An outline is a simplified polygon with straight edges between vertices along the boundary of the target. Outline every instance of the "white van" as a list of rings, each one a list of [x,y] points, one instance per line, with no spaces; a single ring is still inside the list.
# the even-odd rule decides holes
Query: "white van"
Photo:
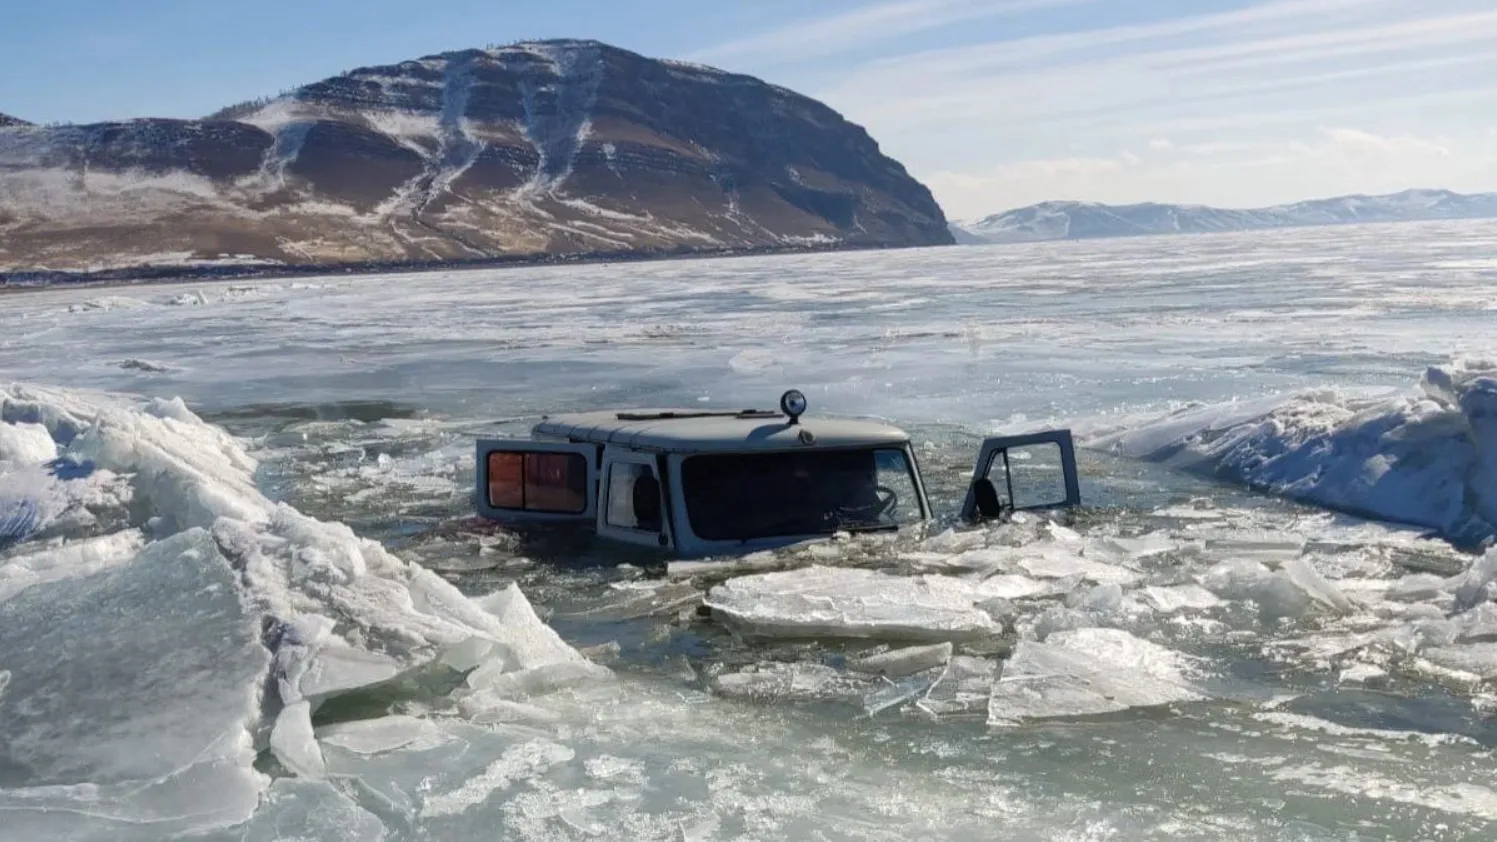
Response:
[[[476,443],[476,507],[479,514],[502,524],[575,523],[593,528],[598,536],[630,544],[659,547],[680,558],[746,553],[830,537],[833,533],[901,529],[934,517],[909,436],[897,427],[861,420],[803,418],[807,399],[796,389],[783,394],[779,410],[705,411],[697,409],[650,409],[596,412],[543,418],[528,440],[479,439]],[[1018,510],[1077,506],[1080,498],[1072,435],[1064,429],[985,440],[960,515],[967,520],[996,518]]]

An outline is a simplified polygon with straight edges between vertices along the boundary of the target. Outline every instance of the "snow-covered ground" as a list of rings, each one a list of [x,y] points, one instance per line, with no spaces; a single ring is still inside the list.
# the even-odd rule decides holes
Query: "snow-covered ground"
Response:
[[[1497,521],[1491,404],[1497,399],[1496,223],[1460,223],[1109,242],[41,292],[2,298],[0,442],[0,839],[740,839],[1482,839],[1497,831],[1497,789],[1490,780],[1497,667],[1497,555],[1479,549]],[[616,405],[770,406],[791,385],[807,391],[813,411],[893,417],[913,430],[938,501],[953,506],[982,435],[1064,422],[1081,435],[1086,510],[1066,525],[1031,516],[996,528],[931,530],[672,568],[656,579],[591,545],[525,541],[468,523],[473,431],[524,428],[539,413]],[[1325,507],[1406,522],[1361,521]]]

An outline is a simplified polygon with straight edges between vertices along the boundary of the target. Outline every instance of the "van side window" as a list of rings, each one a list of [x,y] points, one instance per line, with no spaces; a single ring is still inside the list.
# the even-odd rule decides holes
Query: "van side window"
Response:
[[[610,526],[649,532],[660,532],[662,524],[662,514],[660,485],[651,466],[632,463],[614,463],[609,466],[607,484],[607,500],[605,523]]]

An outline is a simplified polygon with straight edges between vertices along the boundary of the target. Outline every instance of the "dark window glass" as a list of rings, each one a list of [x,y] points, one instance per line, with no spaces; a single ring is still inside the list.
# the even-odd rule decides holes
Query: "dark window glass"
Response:
[[[889,448],[752,453],[706,454],[689,457],[683,462],[682,475],[687,514],[692,531],[704,540],[746,540],[758,538],[830,534],[841,529],[851,531],[892,528],[919,520],[922,515],[908,459],[902,450]]]

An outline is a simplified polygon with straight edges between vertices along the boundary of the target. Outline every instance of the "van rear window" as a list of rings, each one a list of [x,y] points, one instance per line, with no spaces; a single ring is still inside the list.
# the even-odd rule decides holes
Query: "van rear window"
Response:
[[[558,514],[581,514],[587,509],[587,459],[582,454],[567,452],[513,452],[495,451],[487,455],[487,491],[489,505],[494,508]]]

